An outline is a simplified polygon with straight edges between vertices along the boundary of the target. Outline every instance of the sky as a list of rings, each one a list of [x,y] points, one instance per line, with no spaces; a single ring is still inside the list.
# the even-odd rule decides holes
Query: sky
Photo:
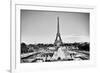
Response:
[[[89,13],[85,13],[73,12],[64,12],[48,11],[32,10],[21,10],[21,18],[20,22],[21,30],[21,42],[24,42],[28,44],[41,43],[54,43],[56,37],[57,29],[57,17],[59,17],[60,35],[61,34],[62,41],[66,43],[77,42],[89,42],[89,29],[90,31],[89,26],[90,28],[89,23]]]

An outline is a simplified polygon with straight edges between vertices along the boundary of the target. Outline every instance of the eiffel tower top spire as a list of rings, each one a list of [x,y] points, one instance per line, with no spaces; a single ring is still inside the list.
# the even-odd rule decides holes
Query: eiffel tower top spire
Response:
[[[62,43],[61,35],[60,35],[59,22],[59,17],[57,17],[57,31],[56,38],[54,44],[56,47],[60,47],[60,46]]]
[[[58,20],[57,25],[57,33],[61,33],[59,31],[59,17],[57,17],[57,22]]]

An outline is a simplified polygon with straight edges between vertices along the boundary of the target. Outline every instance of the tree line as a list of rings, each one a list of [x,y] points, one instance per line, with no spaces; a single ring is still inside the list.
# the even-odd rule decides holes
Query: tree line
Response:
[[[27,45],[26,43],[22,42],[21,45],[21,53],[33,52],[33,50],[39,50],[40,48],[47,49],[47,47],[54,47],[56,45],[52,44],[45,44],[41,43],[35,44],[31,44]],[[60,46],[72,46],[80,48],[79,49],[79,50],[83,50],[88,51],[90,50],[90,47],[88,42],[80,43],[75,43],[77,42],[73,43],[64,43]],[[28,49],[33,48],[30,50]]]

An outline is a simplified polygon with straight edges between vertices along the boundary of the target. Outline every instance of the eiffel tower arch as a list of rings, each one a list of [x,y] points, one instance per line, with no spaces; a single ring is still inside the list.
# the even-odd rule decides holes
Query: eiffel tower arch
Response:
[[[54,44],[57,48],[59,47],[63,44],[60,33],[59,24],[59,17],[57,17],[57,31],[56,38]]]

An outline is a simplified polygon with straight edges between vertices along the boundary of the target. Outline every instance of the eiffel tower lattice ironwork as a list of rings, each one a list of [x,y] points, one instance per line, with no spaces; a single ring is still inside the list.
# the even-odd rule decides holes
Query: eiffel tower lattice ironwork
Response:
[[[62,44],[63,43],[61,38],[59,26],[59,17],[57,17],[57,31],[56,38],[54,44],[56,47],[60,47]]]

